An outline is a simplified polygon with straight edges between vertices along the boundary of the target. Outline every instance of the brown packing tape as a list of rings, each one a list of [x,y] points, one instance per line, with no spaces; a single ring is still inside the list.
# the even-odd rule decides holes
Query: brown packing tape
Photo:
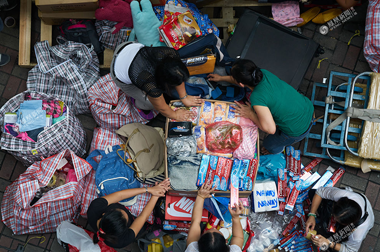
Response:
[[[182,59],[186,66],[189,71],[190,75],[194,75],[212,73],[214,70],[216,61],[216,57],[214,55],[210,54],[208,55],[203,55],[192,57]]]

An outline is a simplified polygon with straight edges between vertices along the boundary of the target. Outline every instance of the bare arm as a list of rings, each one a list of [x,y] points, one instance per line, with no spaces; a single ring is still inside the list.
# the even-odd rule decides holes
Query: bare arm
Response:
[[[235,107],[238,116],[244,117],[249,119],[255,123],[261,130],[269,134],[274,134],[276,131],[276,125],[273,118],[271,113],[268,107],[262,106],[254,106],[255,111],[247,101],[245,105],[239,103],[235,101],[236,106]]]
[[[161,96],[156,98],[148,96],[149,101],[151,102],[155,109],[156,110],[160,112],[163,116],[180,121],[185,121],[192,116],[193,113],[190,111],[182,109],[176,110],[178,111],[173,111],[166,102],[162,94]]]
[[[228,75],[226,76],[222,76],[218,74],[210,74],[207,76],[208,80],[217,82],[222,81],[228,82],[233,84],[238,85],[238,84],[232,76]]]
[[[312,205],[309,213],[316,214],[318,208],[321,203],[322,199],[319,195],[315,193],[315,194],[312,201]],[[307,221],[306,224],[306,235],[310,230],[314,230],[316,222],[314,216],[309,216]]]
[[[187,95],[186,89],[185,87],[185,83],[183,82],[182,84],[175,87],[176,90],[180,98],[182,98],[181,100],[183,104],[187,107],[197,106],[201,106],[201,105],[203,101],[199,96],[195,96]],[[184,98],[182,97],[186,97]]]
[[[204,184],[203,184],[199,190],[194,205],[192,213],[191,225],[189,231],[187,239],[187,246],[191,243],[199,240],[201,236],[201,232],[200,223],[201,223],[203,207],[205,198],[210,198],[215,188],[212,188],[212,183],[208,185]]]
[[[143,226],[147,220],[150,214],[153,210],[155,205],[156,204],[159,197],[153,195],[147,204],[144,209],[141,213],[133,222],[130,227],[135,233],[136,236],[140,231]]]
[[[229,210],[231,214],[232,218],[232,232],[231,245],[238,245],[241,249],[244,243],[244,235],[243,230],[241,224],[239,215],[241,214],[244,207],[243,208],[243,204],[240,200],[239,203],[239,205],[235,206],[235,209],[231,209],[230,205],[229,208]]]

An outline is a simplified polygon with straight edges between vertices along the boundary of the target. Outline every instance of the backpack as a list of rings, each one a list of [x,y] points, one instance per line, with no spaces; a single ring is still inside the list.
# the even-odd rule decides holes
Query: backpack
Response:
[[[102,151],[104,150],[95,150],[88,156],[86,160],[93,168],[96,171],[95,176],[95,181],[97,194],[101,197],[119,191],[126,189],[139,188],[140,184],[136,179],[134,175],[134,171],[121,159],[117,153],[117,150],[121,148],[118,144],[112,147],[112,150]],[[120,201],[120,203],[126,206],[130,206],[136,202],[136,196]],[[99,163],[95,163],[94,157],[99,155],[103,156]]]
[[[68,40],[85,44],[92,44],[96,53],[99,54],[103,52],[104,48],[99,41],[99,38],[95,26],[91,20],[77,20],[71,19],[64,22],[60,27],[61,35]]]
[[[165,232],[160,229],[149,233],[143,238],[137,239],[138,246],[141,252],[155,251],[172,252],[181,252],[185,251],[186,247],[186,236],[178,233],[173,234]],[[162,247],[162,249],[159,248]]]
[[[116,151],[119,156],[130,168],[135,170],[136,179],[142,183],[151,184],[155,185],[155,182],[160,182],[164,180],[165,176],[164,172],[165,168],[164,163],[165,153],[165,146],[163,138],[164,137],[162,129],[157,130],[156,128],[139,123],[133,123],[122,126],[119,130],[115,131],[124,143],[121,148]]]

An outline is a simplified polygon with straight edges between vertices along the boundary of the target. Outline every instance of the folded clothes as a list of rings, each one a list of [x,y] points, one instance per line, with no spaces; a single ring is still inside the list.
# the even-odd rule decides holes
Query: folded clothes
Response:
[[[201,160],[202,155],[198,154],[194,155],[185,157],[177,156],[171,156],[173,155],[168,156],[168,173],[171,183],[172,187],[177,190],[197,190],[196,182],[198,177],[198,170],[200,166]]]
[[[17,137],[18,134],[19,136],[19,129],[17,125],[13,123],[6,123],[4,127],[5,132],[10,134],[16,137]]]
[[[43,127],[41,128],[40,128],[29,131],[26,132],[28,136],[36,142],[37,142],[37,140],[38,134],[44,130],[44,127]]]

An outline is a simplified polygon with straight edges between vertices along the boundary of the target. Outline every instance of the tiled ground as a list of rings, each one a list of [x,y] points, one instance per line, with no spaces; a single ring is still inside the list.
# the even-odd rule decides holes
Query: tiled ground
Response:
[[[346,44],[354,34],[354,30],[358,28],[352,28],[347,25],[338,28],[330,33],[326,36],[321,35],[315,30],[318,28],[315,24],[309,23],[303,29],[303,34],[308,37],[312,38],[323,46],[325,53],[312,61],[299,90],[311,98],[311,87],[314,82],[322,82],[322,78],[327,78],[331,70],[349,73],[359,73],[370,70],[364,58],[362,49],[364,38],[364,25],[358,27],[362,30],[361,35],[353,38],[350,45]],[[12,59],[10,63],[4,67],[0,67],[0,106],[16,94],[26,90],[26,82],[28,69],[21,68],[17,65],[18,47],[19,40],[18,35],[18,28],[9,29],[5,28],[0,34],[0,53],[6,53],[10,55]],[[363,242],[361,251],[380,251],[380,240],[378,239],[380,231],[380,173],[374,171],[370,173],[364,174],[359,170],[354,168],[346,167],[347,171],[337,186],[342,185],[347,185],[358,191],[365,193],[369,199],[374,209],[376,222],[374,227]],[[56,241],[55,234],[43,234],[45,240],[38,235],[28,235],[14,236],[11,231],[0,221],[0,252],[16,251],[18,245],[23,244],[31,238],[25,250],[27,252],[45,252],[50,251],[57,252],[63,250]],[[0,151],[0,201],[7,186],[19,176],[26,168],[9,154],[4,151]],[[92,136],[92,132],[96,124],[90,115],[80,115],[79,117],[85,128],[88,136],[88,143],[90,143]],[[324,160],[315,168],[321,175],[329,165],[336,168],[340,165],[328,160]],[[32,24],[32,41],[38,40],[39,26]],[[19,17],[18,8],[10,12],[0,14],[3,19],[7,16]],[[303,157],[302,160],[303,164],[307,164],[313,158]],[[295,146],[303,151],[303,141]],[[79,224],[86,225],[86,219],[81,219]],[[136,249],[127,248],[130,252]],[[318,68],[318,63],[321,58],[320,67]]]

